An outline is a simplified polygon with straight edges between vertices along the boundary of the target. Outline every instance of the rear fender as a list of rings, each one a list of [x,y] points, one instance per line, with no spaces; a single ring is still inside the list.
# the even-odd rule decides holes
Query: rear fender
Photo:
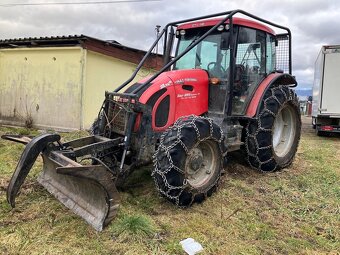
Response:
[[[251,100],[246,111],[246,117],[252,118],[256,116],[257,116],[259,110],[260,104],[262,101],[263,97],[268,89],[272,86],[270,85],[276,84],[285,85],[291,87],[296,87],[297,83],[296,78],[288,74],[276,73],[272,73],[265,78],[258,87]]]

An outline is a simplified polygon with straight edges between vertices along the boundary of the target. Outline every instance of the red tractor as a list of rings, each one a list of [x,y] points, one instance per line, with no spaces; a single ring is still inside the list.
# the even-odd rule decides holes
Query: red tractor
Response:
[[[119,199],[116,186],[121,186],[132,171],[153,161],[154,167],[152,173],[156,186],[161,195],[178,206],[188,206],[196,202],[201,202],[215,192],[225,165],[227,151],[243,150],[247,156],[250,166],[263,172],[271,172],[290,166],[298,146],[301,124],[297,97],[291,88],[298,84],[291,74],[291,34],[289,29],[257,17],[241,10],[236,10],[170,23],[166,25],[131,77],[113,92],[106,92],[104,102],[91,131],[91,136],[68,142],[62,143],[58,134],[44,134],[34,138],[6,135],[3,138],[27,144],[11,180],[7,192],[8,201],[14,208],[16,195],[37,157],[41,152],[44,163],[44,168],[38,180],[46,189],[99,231],[112,220],[119,205]],[[164,67],[155,74],[136,83],[129,85],[162,37],[164,41]],[[285,31],[277,35],[273,29]],[[236,17],[240,15],[251,19]]]

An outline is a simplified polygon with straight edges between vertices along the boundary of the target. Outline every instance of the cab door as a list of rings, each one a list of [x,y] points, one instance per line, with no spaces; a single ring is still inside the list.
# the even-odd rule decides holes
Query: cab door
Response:
[[[260,83],[266,76],[266,33],[262,31],[250,28],[240,26],[239,28],[236,52],[235,66],[234,71],[234,81],[232,95],[232,115],[243,115],[247,104],[251,98],[253,93]]]

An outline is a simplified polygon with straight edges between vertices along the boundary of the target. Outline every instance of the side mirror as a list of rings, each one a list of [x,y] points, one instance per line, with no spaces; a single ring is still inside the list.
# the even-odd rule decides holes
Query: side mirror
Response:
[[[230,36],[229,31],[227,32],[223,32],[221,36],[221,42],[220,49],[223,50],[228,50],[230,46]]]

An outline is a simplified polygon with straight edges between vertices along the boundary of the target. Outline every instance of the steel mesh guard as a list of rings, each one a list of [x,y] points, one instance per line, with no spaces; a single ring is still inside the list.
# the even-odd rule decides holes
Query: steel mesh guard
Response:
[[[287,34],[283,34],[281,35],[277,35],[276,57],[276,68],[277,70],[281,70],[285,73],[290,73],[290,50],[289,43],[290,39],[288,35]]]

